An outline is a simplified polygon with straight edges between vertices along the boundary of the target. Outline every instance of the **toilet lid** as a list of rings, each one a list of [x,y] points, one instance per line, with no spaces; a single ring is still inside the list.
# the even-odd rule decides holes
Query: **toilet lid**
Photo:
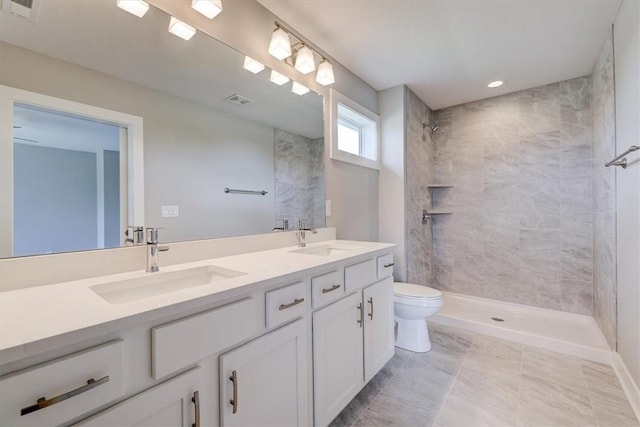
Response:
[[[407,283],[395,282],[394,285],[394,294],[398,296],[409,298],[414,298],[433,299],[442,297],[441,291],[425,286]]]

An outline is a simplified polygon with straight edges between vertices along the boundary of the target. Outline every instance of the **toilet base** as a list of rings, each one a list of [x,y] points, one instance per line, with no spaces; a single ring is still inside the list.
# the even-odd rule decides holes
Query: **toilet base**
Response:
[[[397,323],[395,346],[409,351],[423,353],[431,350],[431,344],[426,319],[411,320],[398,318],[400,317],[395,316],[395,320]]]

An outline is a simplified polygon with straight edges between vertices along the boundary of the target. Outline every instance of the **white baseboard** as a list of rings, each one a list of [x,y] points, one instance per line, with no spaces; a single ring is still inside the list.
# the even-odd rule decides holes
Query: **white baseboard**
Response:
[[[612,366],[624,390],[637,418],[640,419],[640,390],[638,386],[634,381],[626,367],[625,363],[617,352],[612,352]]]

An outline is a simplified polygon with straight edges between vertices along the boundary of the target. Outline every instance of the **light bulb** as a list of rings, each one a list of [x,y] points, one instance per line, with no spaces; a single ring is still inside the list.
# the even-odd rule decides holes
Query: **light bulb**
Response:
[[[262,71],[265,67],[262,63],[259,62],[248,56],[245,56],[243,67],[244,68],[249,71],[255,74],[256,74]]]
[[[142,0],[117,0],[116,6],[138,17],[142,18],[147,12],[149,8],[149,4]]]
[[[503,85],[503,81],[498,80],[490,83],[488,85],[489,88],[494,88],[499,87]]]
[[[335,83],[335,79],[332,64],[325,59],[319,64],[316,79],[318,83],[324,86]]]
[[[272,35],[268,51],[270,54],[280,60],[282,60],[288,57],[292,54],[290,41],[288,33],[278,26],[273,32]]]
[[[315,64],[313,52],[311,49],[303,45],[298,51],[296,55],[295,66],[296,69],[303,74],[307,74],[315,70]]]
[[[192,8],[208,18],[212,19],[220,13],[222,12],[222,0],[192,0]]]

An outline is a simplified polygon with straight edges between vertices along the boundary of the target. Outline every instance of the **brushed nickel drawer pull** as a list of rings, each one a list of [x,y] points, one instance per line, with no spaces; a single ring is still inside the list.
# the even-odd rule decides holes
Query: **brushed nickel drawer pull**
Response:
[[[373,311],[374,313],[373,299],[371,296],[368,300],[369,305],[370,303],[371,310],[369,314],[368,315],[371,321],[372,319],[373,321]]]
[[[233,397],[231,401],[230,399],[230,404],[232,405],[233,409],[232,413],[235,414],[237,413],[238,405],[238,391],[237,374],[236,370],[233,370],[231,375],[230,380],[233,384]]]
[[[304,298],[299,298],[301,299],[296,299],[292,302],[288,304],[282,304],[279,306],[279,310],[281,311],[292,307],[302,303],[303,301],[304,303]]]
[[[195,391],[191,400],[194,404],[195,408],[195,421],[192,425],[192,427],[200,427],[200,410],[199,395],[199,391]]]
[[[391,263],[385,264],[384,267],[385,268],[391,267],[395,265],[394,264],[392,261]]]
[[[357,308],[359,311],[359,318],[357,321],[359,325],[362,329],[363,325],[364,317],[363,303],[359,303],[357,307]]]
[[[323,288],[322,291],[323,294],[331,292],[340,288],[341,286],[341,284],[338,284],[334,285],[329,288]]]
[[[23,416],[39,410],[56,404],[73,397],[88,391],[94,388],[106,383],[110,380],[110,376],[106,376],[95,381],[92,377],[87,382],[87,384],[78,388],[49,399],[43,397],[38,399],[36,404],[26,407],[21,409],[21,416]]]

